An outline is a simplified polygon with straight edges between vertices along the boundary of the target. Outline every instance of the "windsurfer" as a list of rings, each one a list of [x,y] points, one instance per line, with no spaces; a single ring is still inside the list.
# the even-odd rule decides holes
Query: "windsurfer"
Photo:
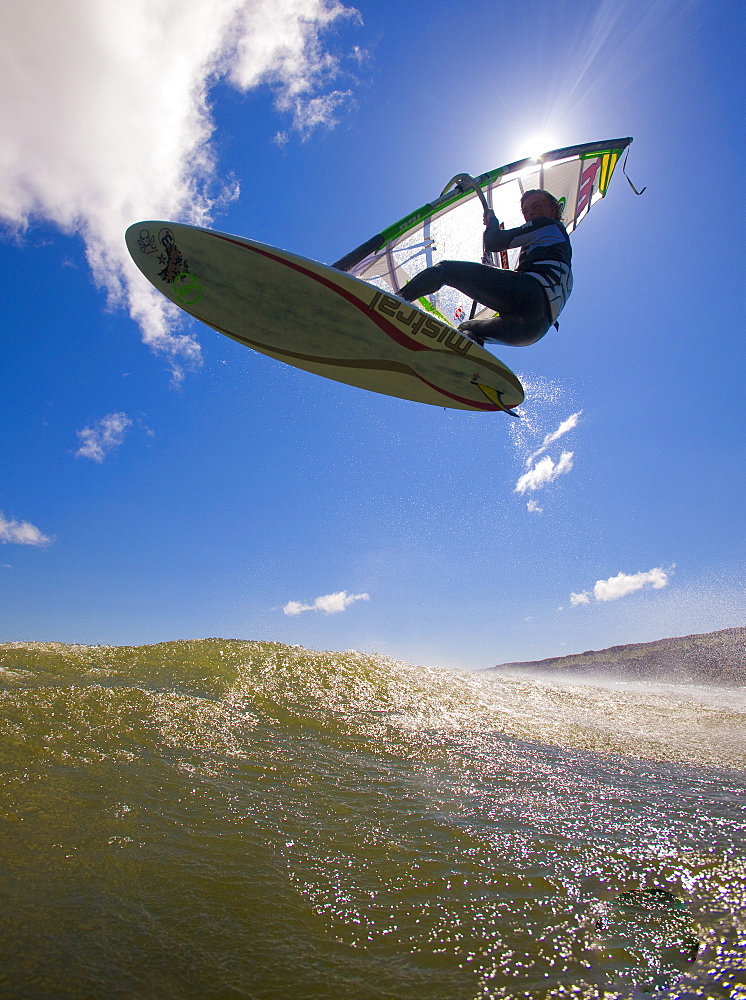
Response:
[[[526,222],[523,226],[509,230],[502,229],[492,209],[485,213],[484,247],[486,252],[497,252],[520,247],[519,263],[515,271],[467,261],[443,261],[420,272],[400,290],[400,296],[409,301],[434,293],[444,285],[451,286],[499,314],[489,319],[464,321],[458,328],[476,343],[494,342],[514,346],[526,346],[536,343],[554,325],[572,290],[571,247],[568,235],[562,222],[562,205],[545,189],[526,191],[521,200],[521,210]]]

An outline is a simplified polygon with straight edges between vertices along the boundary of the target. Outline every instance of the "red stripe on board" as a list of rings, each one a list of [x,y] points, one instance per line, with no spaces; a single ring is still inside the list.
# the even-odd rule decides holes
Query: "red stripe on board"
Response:
[[[271,252],[219,233],[207,231],[212,236],[246,250],[259,254],[288,267],[314,280],[340,295],[375,322],[383,332],[401,346],[413,351],[430,350],[428,346],[412,340],[401,333],[396,326],[379,314],[370,310],[366,304],[351,292],[327,278],[303,266]],[[413,375],[425,384],[440,394],[456,401],[464,403],[473,408],[489,411],[499,411],[499,407],[489,403],[483,404],[474,400],[458,396],[432,383],[417,372],[412,371]]]
[[[401,333],[396,326],[392,324],[381,315],[369,310],[367,305],[351,292],[334,282],[301,265],[263,249],[246,244],[218,233],[210,233],[215,237],[264,256],[301,273],[334,291],[356,307],[367,314],[389,336],[402,346],[412,351],[431,350],[428,346],[412,340]]]

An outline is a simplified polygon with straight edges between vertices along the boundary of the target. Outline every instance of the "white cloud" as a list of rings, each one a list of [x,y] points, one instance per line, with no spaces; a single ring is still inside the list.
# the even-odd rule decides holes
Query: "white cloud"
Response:
[[[360,600],[369,600],[369,595],[365,593],[359,594],[348,594],[345,590],[316,598],[312,604],[306,604],[296,601],[288,602],[283,609],[285,615],[294,616],[306,611],[321,611],[327,614],[335,614],[343,611],[354,602]]]
[[[603,581],[597,581],[594,586],[594,596],[597,601],[609,601],[618,599],[649,585],[654,589],[661,589],[667,586],[669,582],[669,575],[661,568],[654,568],[646,572],[640,572],[630,575],[621,572],[616,576]]]
[[[543,508],[539,505],[537,501],[533,499],[530,499],[527,504],[527,508],[529,512],[533,512],[541,514],[543,512]]]
[[[122,444],[127,428],[132,425],[132,420],[124,413],[116,412],[104,416],[91,427],[85,427],[76,433],[82,444],[75,453],[76,457],[89,458],[99,463],[103,462],[107,455]]]
[[[640,572],[633,574],[626,574],[622,572],[605,580],[597,580],[592,591],[584,591],[580,593],[570,593],[570,604],[574,606],[590,604],[591,595],[599,602],[605,602],[616,600],[649,586],[653,589],[663,589],[670,583],[670,572],[658,567],[645,572]]]
[[[528,490],[536,490],[555,480],[561,475],[569,472],[573,466],[573,453],[564,451],[556,465],[549,455],[537,462],[533,469],[521,476],[517,482],[513,492],[524,493]]]
[[[577,426],[580,417],[583,411],[582,410],[573,414],[565,420],[561,422],[558,428],[545,436],[541,445],[526,461],[526,468],[530,467],[535,459],[547,449],[550,445]]]
[[[293,616],[298,615],[305,610],[312,610],[314,606],[303,605],[302,602],[290,601],[283,608],[284,613],[289,616]]]
[[[277,111],[292,116],[292,128],[304,138],[320,127],[331,127],[349,94],[328,87],[340,70],[339,61],[322,48],[321,33],[342,18],[359,15],[335,0],[146,0],[68,0],[64,3],[5,3],[0,41],[0,103],[4,135],[0,151],[0,221],[20,234],[33,219],[43,219],[83,238],[95,282],[106,291],[110,305],[126,304],[147,345],[167,356],[175,376],[200,361],[200,347],[192,335],[178,334],[178,311],[144,281],[125,251],[123,233],[137,219],[164,218],[206,225],[217,205],[237,196],[237,186],[218,182],[212,135],[215,125],[208,99],[210,87],[222,79],[243,92],[265,85],[273,89]]]
[[[52,543],[52,539],[44,534],[35,526],[29,522],[13,520],[8,520],[0,511],[0,542],[43,547]]]

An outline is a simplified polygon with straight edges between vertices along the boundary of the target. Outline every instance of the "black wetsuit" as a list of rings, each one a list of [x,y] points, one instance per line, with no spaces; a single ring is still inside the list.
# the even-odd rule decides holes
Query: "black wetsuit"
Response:
[[[490,253],[520,247],[519,264],[515,271],[464,261],[444,261],[417,274],[398,294],[409,301],[434,293],[446,284],[453,287],[498,313],[499,317],[462,324],[460,328],[481,342],[489,341],[521,346],[532,344],[539,340],[556,321],[572,289],[571,247],[568,235],[561,222],[546,217],[538,218],[512,230],[502,230],[492,212],[485,228],[485,247]]]

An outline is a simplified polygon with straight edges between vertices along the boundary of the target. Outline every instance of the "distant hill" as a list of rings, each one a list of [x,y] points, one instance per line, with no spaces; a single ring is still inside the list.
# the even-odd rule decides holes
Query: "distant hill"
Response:
[[[735,686],[746,683],[746,628],[740,627],[710,633],[663,639],[647,643],[613,646],[602,651],[590,650],[582,653],[536,661],[505,663],[486,669],[511,672],[524,670],[545,673],[575,675],[601,675],[618,679],[641,679],[685,683],[700,683],[724,686]]]

